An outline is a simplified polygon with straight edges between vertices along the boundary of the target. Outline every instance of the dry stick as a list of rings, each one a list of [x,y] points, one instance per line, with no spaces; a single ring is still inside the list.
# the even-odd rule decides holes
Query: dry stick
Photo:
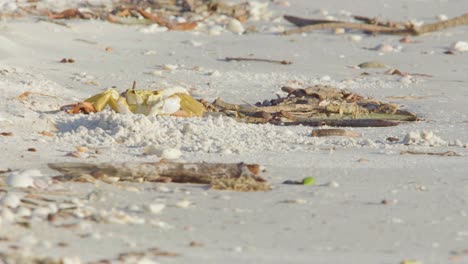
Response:
[[[412,31],[407,29],[397,29],[389,27],[366,24],[355,23],[351,22],[335,22],[333,23],[317,24],[300,27],[296,29],[287,30],[281,33],[283,35],[288,35],[302,33],[311,31],[315,30],[332,29],[340,28],[361,30],[370,32],[375,33],[394,34],[399,35],[403,35],[412,34]]]
[[[223,163],[183,163],[161,162],[156,162],[152,163],[120,163],[116,164],[104,163],[99,164],[83,163],[52,163],[48,164],[49,167],[60,172],[65,175],[55,177],[56,180],[70,181],[76,180],[86,173],[97,179],[104,179],[108,177],[116,177],[121,181],[139,182],[140,181],[157,181],[163,178],[170,178],[173,182],[211,184],[215,179],[226,178],[239,178],[244,177],[251,178],[257,182],[265,182],[267,181],[258,175],[259,169],[259,164],[251,164],[239,163],[235,164]]]
[[[254,61],[265,62],[276,63],[286,65],[292,64],[292,62],[291,61],[281,60],[274,60],[257,58],[253,58],[237,57],[226,57],[225,60],[228,61]]]
[[[461,156],[461,155],[453,151],[440,152],[432,152],[414,151],[401,151],[400,153],[401,155],[406,154],[423,155],[427,155],[444,156]]]
[[[415,33],[414,35],[418,35],[433,32],[438,31],[449,28],[454,27],[465,25],[468,25],[468,13],[466,13],[466,14],[447,20],[421,26],[413,29]]]
[[[374,33],[378,33],[400,35],[419,35],[423,34],[437,31],[457,26],[468,25],[468,13],[448,20],[425,25],[419,27],[415,27],[402,29],[385,26],[372,25],[366,24],[362,24],[349,22],[341,23],[332,23],[318,24],[300,27],[300,28],[285,31],[281,34],[288,35],[316,30],[325,29],[334,29],[339,28],[354,29],[366,31]]]

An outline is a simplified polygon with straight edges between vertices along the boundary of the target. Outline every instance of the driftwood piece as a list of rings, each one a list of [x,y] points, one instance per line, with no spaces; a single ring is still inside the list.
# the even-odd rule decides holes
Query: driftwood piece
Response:
[[[410,24],[402,27],[403,23],[381,23],[369,24],[369,19],[360,19],[368,24],[349,22],[333,21],[331,22],[319,23],[313,20],[308,21],[310,24],[307,23],[307,19],[301,19],[296,17],[292,21],[297,21],[301,20],[303,24],[308,24],[298,28],[285,31],[281,34],[288,35],[307,32],[315,30],[343,28],[348,29],[360,30],[376,34],[377,33],[399,35],[419,35],[442,30],[453,27],[468,25],[468,13],[462,15],[445,21],[441,21],[417,27]],[[292,16],[288,16],[288,21],[291,21],[291,17]]]
[[[102,180],[106,182],[113,181],[144,182],[165,182],[170,181],[180,183],[187,183],[210,184],[216,188],[223,189],[219,186],[224,186],[228,189],[243,191],[260,191],[269,190],[270,188],[265,179],[259,176],[259,165],[240,163],[235,164],[223,163],[183,163],[161,162],[153,163],[121,163],[117,164],[105,163],[98,164],[86,163],[49,163],[49,167],[64,174],[53,178],[62,181],[85,181]]]

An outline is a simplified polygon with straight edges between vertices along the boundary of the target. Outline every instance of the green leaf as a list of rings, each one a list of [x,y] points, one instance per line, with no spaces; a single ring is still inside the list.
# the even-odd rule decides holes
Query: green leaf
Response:
[[[307,186],[310,185],[314,185],[315,183],[315,179],[312,177],[307,177],[302,180],[302,184]]]

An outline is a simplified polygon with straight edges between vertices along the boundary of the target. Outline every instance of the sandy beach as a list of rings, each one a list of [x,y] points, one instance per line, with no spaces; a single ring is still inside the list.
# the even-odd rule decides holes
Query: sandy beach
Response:
[[[378,34],[370,35],[357,30],[340,31],[324,30],[284,36],[280,32],[297,27],[283,18],[285,14],[307,18],[351,20],[356,15],[425,24],[462,15],[464,1],[421,0],[417,1],[308,1],[304,0],[262,1],[267,5],[257,18],[252,16],[243,24],[242,32],[229,25],[230,17],[208,20],[189,31],[168,30],[156,25],[123,25],[97,19],[66,19],[46,20],[47,16],[27,15],[13,18],[5,15],[17,12],[21,2],[0,1],[0,134],[0,263],[29,263],[47,258],[52,263],[404,263],[468,263],[468,43],[468,26],[460,26],[409,38],[413,42],[400,41],[402,36]],[[239,123],[232,119],[212,117],[199,118],[153,117],[115,113],[108,109],[100,113],[71,115],[59,110],[61,106],[81,101],[114,86],[119,91],[130,89],[134,80],[138,88],[155,90],[177,86],[187,89],[194,98],[212,101],[218,98],[237,104],[253,104],[285,95],[280,88],[286,85],[305,87],[319,84],[331,86],[399,105],[422,119],[389,127],[358,127],[344,128],[361,133],[360,137],[311,137],[313,127]],[[263,192],[240,192],[212,189],[202,184],[134,182],[65,182],[53,180],[59,173],[49,168],[48,163],[67,162],[158,162],[162,157],[146,151],[150,146],[181,151],[181,156],[174,162],[253,163],[265,169],[261,174],[272,186],[272,190]],[[80,1],[38,1],[38,7],[56,12],[79,6]],[[225,57],[251,57],[293,62],[287,65],[256,61],[225,61]],[[316,183],[310,186],[282,184],[286,180],[298,181],[312,176]],[[377,61],[387,66],[383,68],[361,68],[356,66],[367,61]],[[11,181],[16,177],[31,180],[26,189]],[[385,74],[391,68],[409,74],[397,75]],[[467,45],[466,49],[453,47],[456,42]],[[457,156],[427,155],[448,152]],[[64,58],[71,58],[74,63],[59,63]],[[89,1],[95,4],[106,1]]]

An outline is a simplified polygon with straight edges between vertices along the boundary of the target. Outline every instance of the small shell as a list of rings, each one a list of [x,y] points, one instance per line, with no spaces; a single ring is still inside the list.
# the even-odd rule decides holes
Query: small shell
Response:
[[[452,50],[459,51],[459,52],[463,52],[468,51],[468,43],[463,41],[458,41],[452,44]]]
[[[312,131],[312,137],[320,137],[335,136],[354,137],[359,137],[362,135],[358,132],[349,130],[339,129],[316,129]]]
[[[153,203],[155,204],[150,204],[146,206],[146,209],[153,214],[157,214],[161,212],[165,208],[165,204],[157,203]]]
[[[235,19],[231,19],[233,20],[230,20],[227,26],[227,29],[233,33],[238,34],[242,34],[244,31],[245,30],[242,24],[239,20]]]

